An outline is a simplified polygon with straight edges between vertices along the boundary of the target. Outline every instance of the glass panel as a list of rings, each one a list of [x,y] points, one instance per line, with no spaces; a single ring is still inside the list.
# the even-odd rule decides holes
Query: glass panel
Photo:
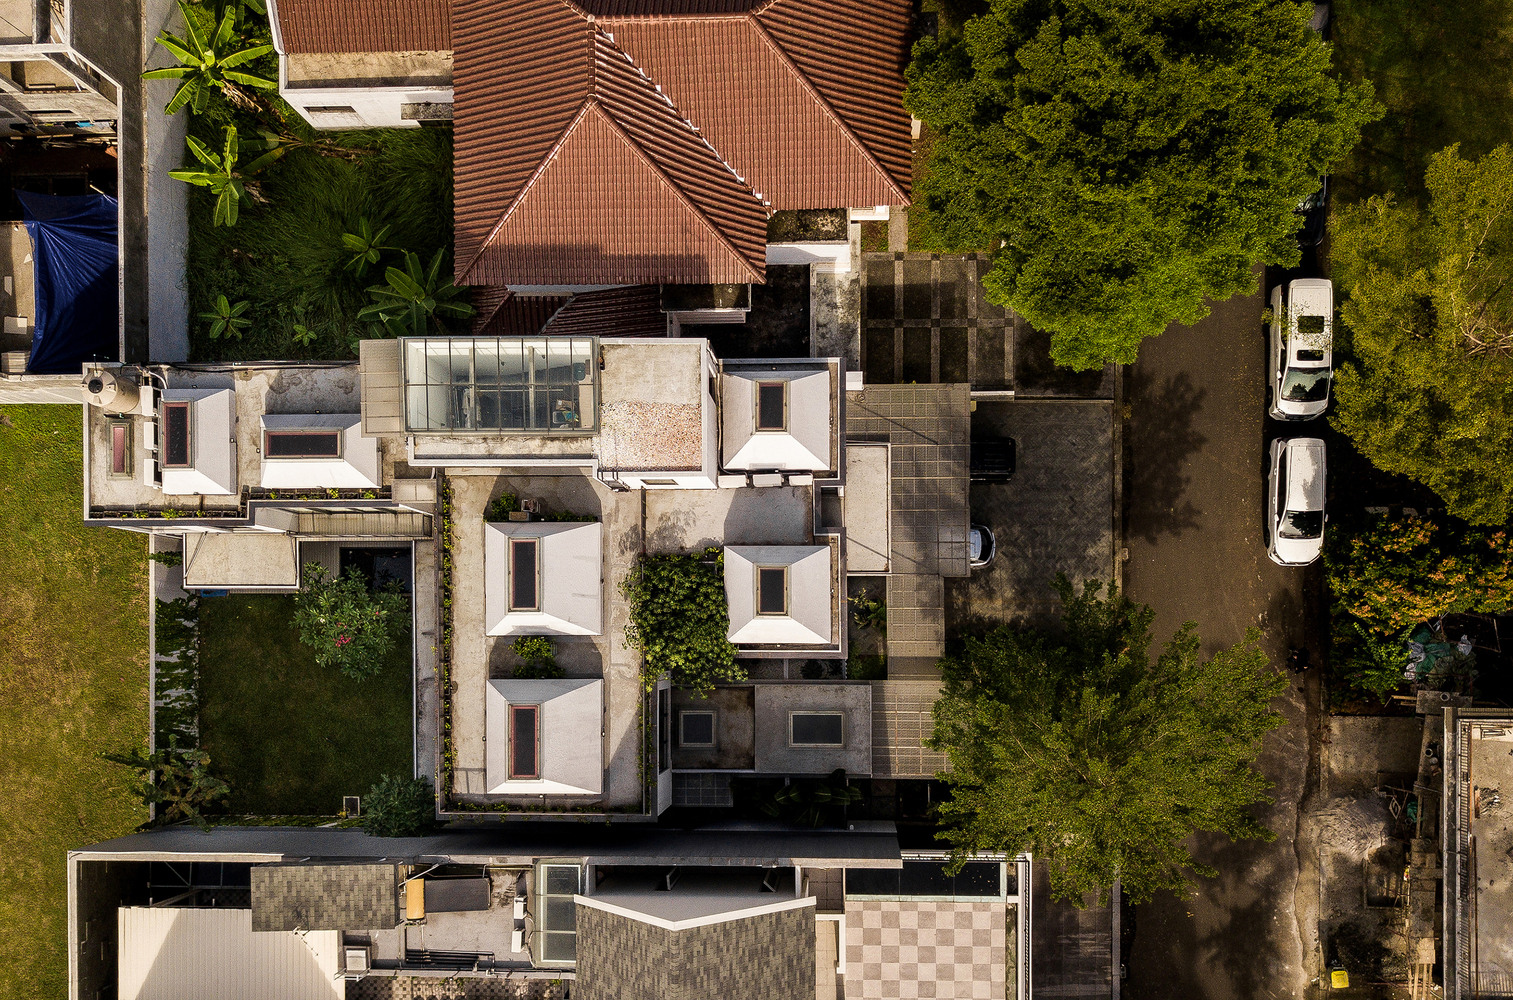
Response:
[[[111,468],[113,474],[124,474],[130,471],[128,467],[129,458],[128,453],[129,426],[124,424],[114,424],[110,426],[111,436],[112,463]]]
[[[535,429],[544,429],[554,426],[550,421],[552,403],[549,392],[544,388],[539,388],[531,391],[531,420],[529,426]]]
[[[188,467],[190,463],[190,420],[189,403],[165,403],[164,412],[164,466]]]
[[[545,893],[560,895],[564,894],[569,895],[579,892],[579,867],[567,865],[550,865],[545,868]]]
[[[283,432],[267,431],[265,445],[265,458],[335,458],[340,456],[340,433],[335,431],[325,432]]]
[[[548,362],[547,343],[544,338],[525,341],[526,349],[531,360],[533,382],[539,384],[548,382]]]
[[[510,385],[523,385],[526,381],[526,374],[525,361],[522,352],[522,345],[517,341],[501,341],[499,347],[500,369],[500,379],[503,384]]]
[[[572,367],[572,340],[568,338],[552,338],[548,340],[549,362],[549,377],[554,386],[574,382]]]
[[[574,380],[580,382],[587,378],[591,371],[590,365],[594,363],[591,340],[574,338],[571,342],[572,360],[575,366],[574,373]]]
[[[444,384],[450,380],[450,344],[446,341],[426,340],[427,371],[425,381],[432,384]]]
[[[405,342],[404,355],[404,375],[407,385],[419,385],[427,382],[426,341],[422,340],[409,340]]]
[[[681,728],[681,746],[712,746],[714,741],[714,715],[709,712],[684,712],[680,714]]]
[[[499,342],[495,340],[474,340],[474,382],[479,385],[497,385],[499,374],[498,360],[499,352]]]
[[[448,388],[444,385],[429,387],[428,392],[428,427],[437,430],[448,429],[456,425],[452,422]]]
[[[787,576],[786,568],[759,568],[758,573],[758,613],[768,615],[784,615],[788,613]]]
[[[571,895],[553,895],[544,897],[544,914],[543,927],[552,931],[571,931],[576,929],[576,906]]]
[[[539,606],[538,584],[537,541],[533,539],[512,539],[510,545],[510,610],[537,610]]]
[[[839,746],[843,744],[843,722],[841,713],[809,714],[796,713],[791,716],[792,736],[791,743],[796,746]]]
[[[582,417],[577,404],[578,391],[576,385],[568,385],[553,388],[548,392],[551,408],[551,426],[558,429],[581,426]]]
[[[423,385],[410,385],[407,389],[407,426],[412,429],[430,429],[434,426],[430,419],[427,397],[427,388]]]
[[[500,428],[519,429],[525,426],[527,411],[527,393],[522,391],[507,391],[500,394],[499,406],[500,410]]]
[[[538,776],[537,746],[538,736],[538,714],[536,706],[512,706],[510,712],[510,762],[509,775],[511,779],[521,778],[530,779]]]
[[[559,962],[572,962],[576,960],[576,933],[548,932],[543,934],[542,959],[546,961]]]
[[[465,384],[472,381],[471,358],[471,351],[472,343],[469,339],[450,344],[450,381],[459,384]]]
[[[757,426],[759,430],[782,430],[786,428],[786,415],[785,408],[786,396],[784,383],[762,383],[758,389],[758,421]]]

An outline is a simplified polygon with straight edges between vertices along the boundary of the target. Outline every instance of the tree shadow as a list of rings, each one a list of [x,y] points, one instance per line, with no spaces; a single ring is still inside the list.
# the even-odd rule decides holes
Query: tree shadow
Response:
[[[1180,536],[1185,529],[1197,528],[1200,512],[1186,496],[1190,478],[1183,470],[1184,463],[1208,441],[1194,426],[1194,418],[1202,409],[1207,390],[1195,386],[1187,373],[1180,373],[1161,382],[1136,367],[1130,370],[1127,396],[1134,404],[1127,426],[1124,463],[1128,501],[1126,525],[1127,535],[1140,537],[1154,545],[1162,534]]]

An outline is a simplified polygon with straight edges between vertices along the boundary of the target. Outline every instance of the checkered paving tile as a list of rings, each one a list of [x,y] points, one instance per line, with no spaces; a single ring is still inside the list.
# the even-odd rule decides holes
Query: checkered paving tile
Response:
[[[999,1000],[1006,996],[1007,968],[1007,910],[1003,903],[963,902],[847,900],[846,907],[846,965],[845,992],[847,1000],[871,1000],[875,998],[957,998],[961,1000]]]

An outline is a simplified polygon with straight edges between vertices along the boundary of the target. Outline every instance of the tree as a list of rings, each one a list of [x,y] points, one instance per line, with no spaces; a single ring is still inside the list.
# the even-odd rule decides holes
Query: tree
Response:
[[[138,747],[129,754],[103,754],[103,759],[140,771],[143,780],[134,789],[145,804],[159,806],[151,825],[166,825],[178,822],[187,822],[205,831],[211,828],[202,813],[231,792],[227,783],[209,774],[210,755],[202,749],[180,749],[176,736],[170,736],[168,747],[146,754]]]
[[[303,572],[303,590],[295,596],[297,608],[293,618],[302,642],[314,650],[317,663],[323,667],[334,666],[347,676],[359,682],[379,673],[384,665],[384,659],[394,648],[397,635],[403,633],[408,624],[408,601],[402,594],[392,590],[371,593],[365,576],[353,568],[339,577],[330,577],[318,563],[307,563]]]
[[[1375,514],[1355,532],[1335,532],[1326,551],[1326,579],[1337,610],[1369,623],[1377,632],[1394,634],[1449,613],[1473,611],[1498,614],[1513,608],[1513,540],[1505,530],[1476,529],[1434,518],[1405,514],[1397,519]]]
[[[515,638],[512,644],[512,651],[525,662],[513,669],[512,676],[517,679],[559,679],[565,677],[565,672],[555,661],[555,644],[550,637],[537,635],[527,636],[523,635]]]
[[[187,105],[196,113],[203,112],[212,91],[218,90],[237,103],[249,104],[238,85],[269,91],[277,90],[277,82],[237,68],[274,51],[271,43],[237,50],[234,30],[241,17],[240,4],[234,10],[226,10],[223,5],[218,8],[217,22],[213,35],[200,27],[196,13],[182,0],[178,1],[186,26],[183,39],[162,29],[155,40],[181,62],[178,66],[147,71],[142,74],[143,79],[179,79],[183,81],[164,110],[170,116]]]
[[[358,319],[378,322],[389,336],[423,336],[429,332],[447,333],[443,318],[468,318],[476,312],[468,303],[456,300],[465,292],[449,279],[442,280],[441,269],[445,251],[439,249],[423,271],[416,253],[405,253],[405,270],[390,266],[386,271],[384,285],[370,286],[368,292],[375,301],[358,312]]]
[[[1116,879],[1132,902],[1146,902],[1157,890],[1188,891],[1192,873],[1212,877],[1214,870],[1197,862],[1182,842],[1195,831],[1216,831],[1233,838],[1273,839],[1248,810],[1266,801],[1270,782],[1253,767],[1263,736],[1283,722],[1269,704],[1288,684],[1257,648],[1258,633],[1204,661],[1193,622],[1183,625],[1155,660],[1150,657],[1152,609],[1132,603],[1112,586],[1104,599],[1100,583],[1088,582],[1079,595],[1063,575],[1055,583],[1063,603],[1064,635],[1001,627],[981,639],[967,639],[962,653],[942,661],[943,691],[934,708],[934,733],[926,745],[947,753],[952,798],[940,805],[941,837],[952,845],[952,864],[958,867],[976,851],[1031,852],[1048,862],[1053,893],[1080,905],[1085,892],[1106,895]]]
[[[428,778],[420,777],[409,778],[384,774],[363,799],[362,826],[368,835],[378,837],[411,837],[425,834],[435,824],[436,804],[432,783]]]
[[[1134,361],[1139,342],[1175,322],[1194,323],[1209,312],[1205,301],[1255,289],[1254,264],[1297,261],[1295,207],[1358,139],[1361,127],[1381,114],[1366,82],[1343,88],[1329,76],[1330,50],[1308,26],[1310,5],[1257,0],[992,0],[989,11],[968,21],[961,33],[916,44],[904,102],[936,135],[926,172],[915,194],[944,250],[990,250],[997,255],[985,283],[991,300],[1012,308],[1052,337],[1051,356],[1060,364],[1083,369]]]
[[[214,153],[193,135],[186,138],[187,147],[206,169],[198,170],[189,169],[169,171],[169,177],[197,186],[206,187],[217,197],[213,221],[214,226],[233,226],[238,222],[240,206],[250,204],[244,181],[273,163],[287,152],[287,145],[273,144],[260,156],[244,165],[238,165],[239,143],[236,126],[227,125],[224,131],[225,143],[221,154]]]
[[[723,576],[723,554],[713,547],[700,555],[641,556],[637,571],[628,576],[621,587],[631,607],[625,633],[627,645],[642,652],[642,680],[650,691],[663,673],[669,673],[674,684],[707,693],[717,681],[739,681],[746,677],[744,669],[735,661],[736,647],[728,641],[729,619]]]
[[[1504,144],[1477,161],[1462,159],[1455,145],[1433,156],[1426,175],[1427,209],[1380,196],[1337,213],[1332,227],[1333,277],[1345,296],[1340,316],[1347,335],[1336,383],[1336,411],[1331,420],[1376,467],[1409,476],[1438,492],[1451,513],[1475,524],[1502,525],[1513,515],[1513,477],[1506,474],[1513,457],[1513,150]]]

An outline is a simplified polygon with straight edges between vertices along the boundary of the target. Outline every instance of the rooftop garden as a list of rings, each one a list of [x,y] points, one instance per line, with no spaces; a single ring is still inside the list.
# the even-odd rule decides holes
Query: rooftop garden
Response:
[[[424,128],[335,132],[314,130],[268,86],[278,71],[266,17],[232,3],[221,25],[208,5],[180,4],[190,28],[185,35],[160,39],[179,61],[175,78],[191,86],[176,114],[191,115],[183,168],[173,176],[195,186],[190,198],[187,267],[192,361],[351,358],[360,337],[393,335],[397,328],[441,329],[471,312],[460,297],[449,303],[452,227],[452,136],[449,128]],[[198,53],[213,49],[225,69],[207,70]],[[370,307],[388,304],[382,315]]]
[[[0,556],[7,570],[0,578],[0,628],[7,640],[0,648],[0,725],[5,733],[8,782],[6,822],[0,829],[0,856],[27,861],[2,866],[0,890],[8,900],[25,901],[26,919],[13,921],[0,946],[0,996],[65,996],[68,988],[66,851],[129,833],[147,819],[147,810],[132,793],[132,774],[103,759],[101,753],[125,753],[147,746],[147,623],[146,546],[142,535],[85,528],[81,520],[81,415],[78,406],[0,406]]]
[[[210,754],[211,771],[231,786],[223,807],[232,814],[336,816],[346,795],[366,796],[385,774],[409,776],[413,769],[411,645],[406,631],[398,634],[386,650],[354,662],[339,656],[338,650],[365,642],[306,644],[301,640],[298,599],[293,595],[241,595],[199,600],[200,746]]]

